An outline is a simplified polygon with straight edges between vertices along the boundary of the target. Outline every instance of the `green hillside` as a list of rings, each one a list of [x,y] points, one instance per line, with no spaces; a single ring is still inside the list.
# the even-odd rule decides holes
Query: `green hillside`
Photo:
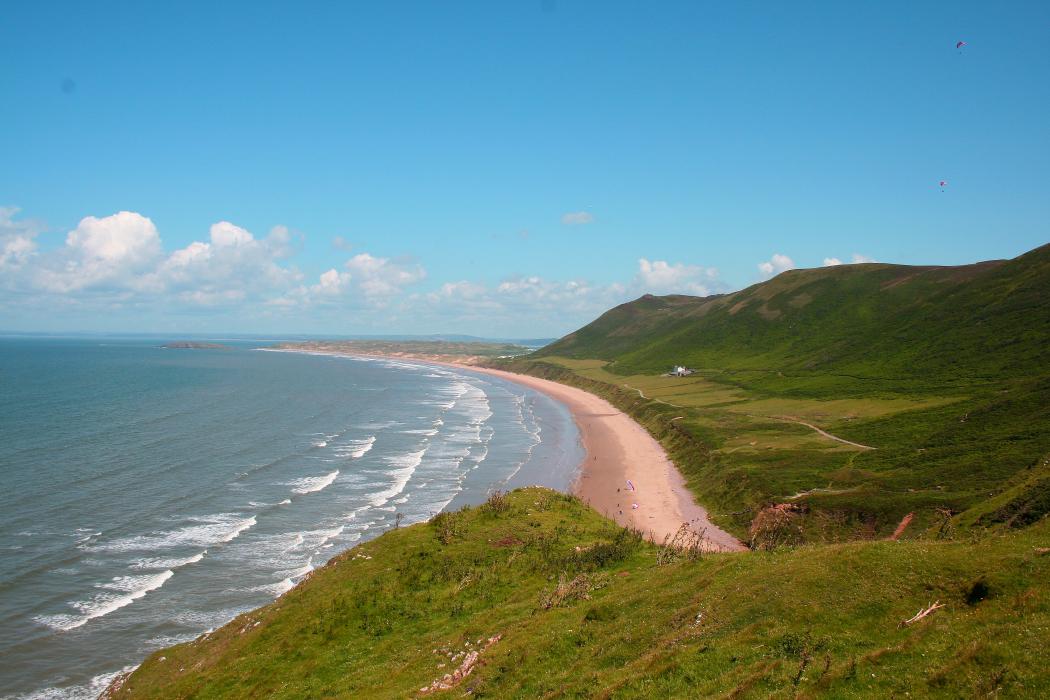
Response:
[[[153,654],[111,697],[122,698],[418,698],[478,652],[471,673],[434,696],[510,698],[817,697],[1038,697],[1050,692],[1050,588],[1050,530],[1045,522],[1027,530],[964,543],[940,541],[861,543],[696,558],[664,552],[612,524],[573,499],[536,488],[518,491],[484,506],[392,532],[345,553],[270,606],[247,614],[202,639]],[[901,624],[938,601],[945,606],[911,625]]]
[[[848,265],[786,272],[769,281],[732,294],[701,298],[680,296],[644,297],[613,309],[589,325],[538,351],[535,355],[612,360],[611,370],[618,373],[664,372],[674,363],[706,368],[848,375],[863,379],[918,378],[956,384],[962,379],[1025,377],[1036,367],[1045,372],[1050,360],[1050,244],[1009,261],[996,261],[956,267],[919,267],[883,264]]]
[[[795,541],[837,541],[888,535],[909,512],[915,520],[906,537],[930,527],[1023,526],[1050,513],[1050,245],[1013,259],[958,267],[917,267],[871,264],[791,271],[736,293],[712,297],[645,297],[613,309],[590,324],[508,368],[575,384],[606,397],[645,424],[668,447],[700,500],[713,509],[720,524],[747,539],[758,513],[775,504],[789,504],[799,526]],[[695,369],[689,377],[662,377],[675,364]]]

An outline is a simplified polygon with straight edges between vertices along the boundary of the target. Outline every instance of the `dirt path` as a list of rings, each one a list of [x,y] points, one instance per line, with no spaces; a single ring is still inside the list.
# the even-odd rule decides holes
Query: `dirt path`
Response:
[[[809,428],[826,438],[865,450],[873,450],[877,449],[876,447],[865,445],[844,439],[831,434],[820,428],[812,424],[790,416],[765,416],[750,414],[746,414],[751,417],[758,418],[765,418],[798,424]]]
[[[878,448],[865,445],[844,439],[829,433],[817,426],[792,416],[765,416],[754,414],[744,414],[754,418],[763,418],[777,420],[794,423],[810,428],[822,436],[829,439],[865,450],[874,450]],[[653,397],[647,397],[641,389],[633,387],[625,383],[624,387],[637,392],[642,399],[652,401],[677,408],[683,408],[685,407],[675,404]]]
[[[633,387],[627,384],[623,384],[624,387],[637,392],[642,399],[659,403],[677,408],[685,408],[682,406],[675,404],[653,397],[648,397],[643,393],[641,389]]]

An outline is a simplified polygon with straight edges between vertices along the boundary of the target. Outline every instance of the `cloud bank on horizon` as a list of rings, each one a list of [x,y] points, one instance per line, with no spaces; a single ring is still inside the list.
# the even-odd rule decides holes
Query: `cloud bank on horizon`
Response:
[[[354,333],[359,332],[467,332],[482,335],[554,335],[573,329],[615,305],[646,293],[705,295],[729,291],[717,268],[684,262],[639,258],[634,276],[619,282],[595,283],[582,279],[550,279],[537,275],[511,276],[493,285],[474,280],[431,280],[422,261],[353,251],[351,245],[339,237],[332,249],[347,258],[312,278],[299,269],[295,260],[303,235],[278,224],[261,237],[227,220],[211,224],[206,238],[172,250],[165,249],[160,231],[150,218],[134,211],[121,211],[104,217],[86,216],[66,234],[61,245],[43,248],[38,239],[47,226],[20,216],[16,207],[0,207],[0,310],[9,330],[63,330],[120,330],[114,327],[92,328],[89,320],[104,316],[140,329],[152,318],[176,319],[184,331],[205,330]],[[757,266],[764,278],[795,267],[790,257],[777,253]],[[573,215],[575,224],[593,222],[593,215],[582,212]],[[42,312],[60,326],[32,322]],[[841,264],[837,258],[827,258],[824,264]],[[856,254],[853,262],[869,261]]]

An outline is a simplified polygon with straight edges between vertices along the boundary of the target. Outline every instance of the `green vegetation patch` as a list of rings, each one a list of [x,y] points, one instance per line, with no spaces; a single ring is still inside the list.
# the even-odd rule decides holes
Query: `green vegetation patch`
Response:
[[[1037,697],[1050,692],[1050,600],[1045,582],[1050,574],[1050,526],[1046,523],[969,543],[946,541],[870,542],[786,548],[771,552],[669,556],[572,499],[537,487],[504,494],[501,501],[391,532],[344,553],[272,605],[244,615],[208,636],[153,654],[114,695],[121,698],[398,698],[426,696],[524,698],[547,697],[904,697]],[[912,624],[903,623],[936,602],[943,605]],[[447,677],[450,689],[421,693]],[[453,676],[473,654],[469,675]]]

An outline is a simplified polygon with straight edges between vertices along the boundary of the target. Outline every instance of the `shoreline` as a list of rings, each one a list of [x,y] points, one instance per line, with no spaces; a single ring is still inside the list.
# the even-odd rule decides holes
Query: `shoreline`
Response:
[[[732,535],[710,522],[706,509],[695,501],[682,476],[659,443],[638,423],[600,397],[580,389],[537,377],[469,364],[416,356],[336,352],[332,351],[264,348],[269,351],[413,361],[493,376],[533,389],[563,404],[568,408],[579,431],[585,455],[570,491],[600,513],[621,525],[639,529],[649,540],[659,543],[674,535],[684,523],[690,530],[703,534],[704,548],[710,551],[746,551],[746,547]]]

